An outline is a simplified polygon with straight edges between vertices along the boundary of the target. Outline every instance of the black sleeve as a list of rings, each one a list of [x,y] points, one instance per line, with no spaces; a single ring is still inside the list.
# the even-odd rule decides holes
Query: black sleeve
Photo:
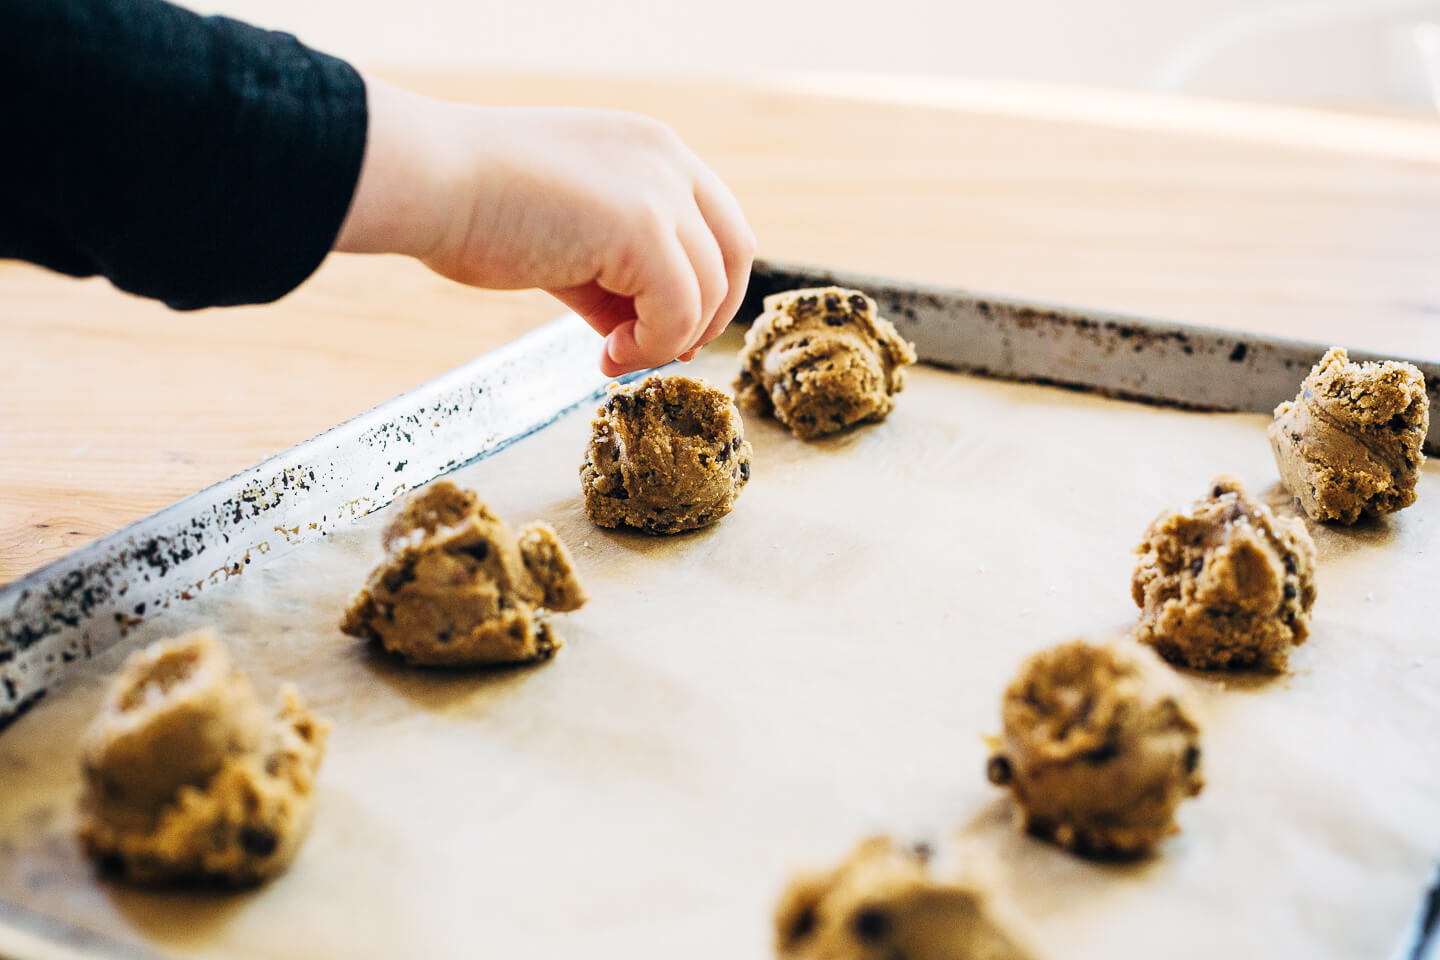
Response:
[[[0,0],[0,257],[28,260],[74,276],[104,275],[123,290],[164,301],[176,309],[267,302],[283,296],[307,278],[327,255],[347,211],[358,177],[365,144],[367,118],[364,82],[349,64],[309,49],[288,35],[263,31],[226,18],[202,17],[159,0]]]

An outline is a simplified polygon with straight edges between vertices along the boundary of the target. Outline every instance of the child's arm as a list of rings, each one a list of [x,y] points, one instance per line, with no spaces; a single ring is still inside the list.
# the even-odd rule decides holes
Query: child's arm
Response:
[[[396,252],[412,255],[443,275],[464,283],[493,288],[541,288],[555,295],[607,338],[601,367],[608,376],[654,366],[693,352],[725,329],[744,296],[756,240],[730,190],[665,126],[640,116],[606,111],[474,107],[429,100],[367,79],[370,119],[364,165],[335,249],[354,252]]]
[[[217,17],[204,18],[160,0],[5,0],[0,5],[0,224],[0,257],[18,257],[76,276],[104,275],[122,289],[185,309],[276,300],[304,281],[330,250],[406,252],[457,281],[492,287],[547,289],[608,337],[601,367],[610,375],[663,363],[694,350],[725,327],[744,292],[755,242],[730,192],[666,127],[633,115],[595,111],[493,109],[436,102],[360,77],[348,64],[304,47],[291,37]]]

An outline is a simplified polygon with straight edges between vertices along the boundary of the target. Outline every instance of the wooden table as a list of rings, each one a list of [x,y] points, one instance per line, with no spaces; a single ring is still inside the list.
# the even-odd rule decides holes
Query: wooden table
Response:
[[[622,107],[655,115],[672,125],[736,189],[766,256],[1229,327],[1278,332],[1440,360],[1440,128],[1418,120],[1331,114],[1280,107],[1181,101],[1120,93],[973,82],[779,77],[760,83],[427,75],[396,78],[434,95],[484,102]],[[9,580],[464,361],[559,313],[544,294],[476,292],[444,281],[396,257],[333,257],[306,286],[275,305],[182,315],[116,292],[101,280],[78,282],[5,261],[0,269],[0,583]]]

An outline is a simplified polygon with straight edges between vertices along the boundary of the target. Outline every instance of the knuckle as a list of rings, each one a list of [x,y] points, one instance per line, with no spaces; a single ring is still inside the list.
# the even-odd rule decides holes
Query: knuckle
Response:
[[[739,255],[747,264],[754,259],[758,245],[756,237],[752,229],[746,226],[737,242]]]
[[[632,237],[618,241],[611,249],[609,267],[604,285],[617,292],[624,294],[632,294],[639,289],[646,263],[646,246]]]
[[[651,143],[661,147],[672,148],[680,144],[680,138],[669,125],[655,118],[643,115],[638,115],[641,130]]]

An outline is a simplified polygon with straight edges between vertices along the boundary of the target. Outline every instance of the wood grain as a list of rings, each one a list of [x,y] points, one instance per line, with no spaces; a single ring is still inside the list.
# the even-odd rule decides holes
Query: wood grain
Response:
[[[1230,327],[1255,329],[1440,360],[1440,133],[1418,121],[1326,115],[1274,107],[1235,107],[1051,88],[1045,98],[995,84],[902,90],[846,86],[842,97],[737,82],[427,75],[397,78],[434,95],[476,102],[620,107],[669,121],[731,184],[751,218],[765,256]],[[489,293],[459,287],[399,258],[336,256],[299,290],[274,306],[183,314],[116,292],[102,280],[74,281],[19,264],[0,263],[0,580],[9,580],[485,351],[554,316],[560,308],[541,293]]]

